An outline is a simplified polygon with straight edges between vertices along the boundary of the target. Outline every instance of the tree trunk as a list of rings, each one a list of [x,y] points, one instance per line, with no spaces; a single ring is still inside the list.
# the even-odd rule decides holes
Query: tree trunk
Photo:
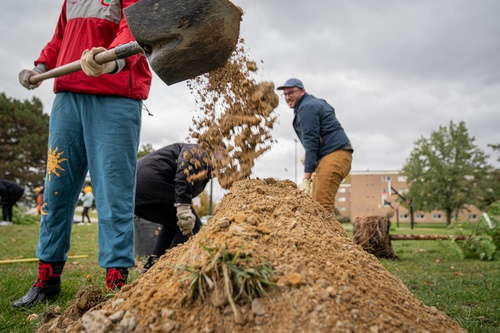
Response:
[[[353,239],[354,243],[361,246],[365,251],[374,255],[379,258],[383,258],[396,259],[397,257],[394,253],[389,236],[390,221],[387,216],[360,216],[362,217],[357,217],[353,224]]]
[[[446,208],[446,217],[447,225],[448,227],[451,223],[452,217],[452,210],[448,208],[447,210]]]

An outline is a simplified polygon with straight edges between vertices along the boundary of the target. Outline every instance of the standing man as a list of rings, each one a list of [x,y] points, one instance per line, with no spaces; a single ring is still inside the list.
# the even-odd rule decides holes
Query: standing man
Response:
[[[353,148],[340,123],[335,116],[335,110],[325,100],[319,99],[307,93],[302,82],[298,79],[292,78],[276,89],[282,90],[287,103],[294,111],[293,127],[305,150],[304,173],[300,189],[309,194],[311,190],[312,181],[312,199],[319,203],[328,211],[333,214],[335,206],[335,197],[339,187],[344,178],[349,174],[351,167]],[[316,177],[311,177],[314,172]]]
[[[134,266],[133,241],[136,157],[140,136],[142,101],[148,97],[152,77],[147,60],[143,54],[101,65],[95,63],[94,56],[103,51],[134,41],[122,10],[139,0],[112,0],[108,1],[64,1],[53,37],[42,51],[32,70],[26,69],[19,73],[20,83],[28,89],[35,89],[42,83],[32,84],[29,77],[80,59],[83,71],[56,78],[54,82],[55,99],[51,113],[49,129],[47,172],[45,182],[45,191],[39,240],[36,252],[39,261],[38,278],[25,295],[13,303],[13,307],[28,307],[56,296],[60,292],[61,276],[70,246],[70,238],[76,205],[88,170],[92,179],[97,209],[99,213],[98,225],[99,265],[106,269],[106,284],[110,292],[120,288],[127,282],[128,268]]]
[[[24,188],[18,184],[14,182],[4,179],[0,179],[0,201],[2,208],[2,214],[3,220],[0,224],[5,226],[12,225],[12,218],[13,214],[12,211],[13,207],[22,196],[24,192]]]
[[[210,155],[199,149],[198,144],[176,143],[156,150],[138,160],[137,177],[137,185],[135,214],[144,219],[163,225],[159,234],[152,252],[144,266],[142,273],[146,272],[166,251],[187,240],[189,236],[198,232],[202,225],[201,221],[192,206],[192,199],[199,195],[212,177],[212,165]]]

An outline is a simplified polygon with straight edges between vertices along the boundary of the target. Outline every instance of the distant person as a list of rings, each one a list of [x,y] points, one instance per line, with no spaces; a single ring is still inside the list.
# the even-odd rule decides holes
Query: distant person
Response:
[[[4,226],[12,225],[13,211],[13,207],[19,200],[22,196],[24,192],[24,188],[20,185],[12,181],[0,179],[0,197],[2,208],[2,213],[3,219],[0,224]]]
[[[196,144],[176,143],[157,150],[139,159],[137,163],[137,185],[135,207],[135,214],[139,217],[162,225],[152,252],[143,268],[143,273],[147,271],[167,250],[187,241],[190,236],[196,234],[200,229],[202,224],[192,205],[192,199],[202,193],[206,185],[212,177],[211,157],[208,153],[200,151]],[[195,175],[192,180],[188,177]]]
[[[334,214],[335,198],[341,183],[347,176],[351,169],[353,149],[352,145],[340,123],[336,117],[334,108],[325,101],[307,93],[302,82],[298,79],[292,78],[276,89],[281,90],[289,107],[294,109],[293,127],[305,150],[304,171],[300,189],[307,193],[311,193],[311,182],[312,184],[312,199],[319,203],[328,211]]]
[[[40,217],[41,217],[42,209],[43,205],[44,187],[37,187],[35,190],[36,195],[37,212]]]
[[[43,187],[36,187],[34,191],[36,195],[37,213],[39,215],[41,215],[43,203],[43,199],[44,189]]]
[[[114,292],[127,283],[128,269],[135,266],[134,249],[134,203],[136,164],[140,136],[143,102],[149,95],[152,77],[148,61],[143,53],[99,65],[95,60],[96,55],[107,50],[135,41],[124,16],[124,10],[139,0],[124,0],[119,1],[60,1],[61,11],[56,21],[54,34],[35,61],[33,69],[23,69],[19,74],[19,83],[29,90],[38,88],[43,82],[31,83],[30,77],[78,60],[83,70],[55,78],[53,88],[55,97],[50,115],[47,172],[45,179],[44,205],[36,254],[38,261],[38,277],[24,296],[14,302],[12,306],[18,308],[29,307],[57,296],[61,289],[61,278],[71,244],[71,233],[74,222],[74,213],[87,173],[91,176],[98,213],[98,264],[105,269],[107,290]]]
[[[90,185],[85,187],[83,191],[84,193],[81,199],[83,206],[82,216],[82,220],[81,225],[85,225],[85,217],[87,217],[88,223],[90,226],[91,224],[91,220],[89,215],[89,211],[92,207],[93,201],[94,201],[94,197],[92,192],[92,188]]]

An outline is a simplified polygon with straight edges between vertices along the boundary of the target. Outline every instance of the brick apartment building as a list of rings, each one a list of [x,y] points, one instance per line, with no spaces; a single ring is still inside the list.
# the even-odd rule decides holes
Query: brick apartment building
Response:
[[[384,216],[391,213],[391,223],[401,222],[402,223],[411,223],[411,218],[409,210],[399,204],[398,195],[391,190],[391,187],[403,196],[407,187],[405,176],[400,175],[400,171],[351,171],[345,183],[341,185],[336,197],[336,207],[342,216],[353,222],[357,217],[366,216]],[[414,211],[414,223],[422,222],[429,223],[446,223],[446,215],[444,211],[436,211],[428,212]],[[474,206],[471,206],[461,211],[460,216],[460,220],[474,222],[478,220],[482,212]]]

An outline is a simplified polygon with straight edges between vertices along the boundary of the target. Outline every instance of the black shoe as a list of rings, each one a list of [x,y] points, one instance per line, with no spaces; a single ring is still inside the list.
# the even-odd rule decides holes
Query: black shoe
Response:
[[[128,273],[128,269],[126,268],[107,268],[106,271],[106,285],[109,291],[116,291],[122,288],[127,282]]]
[[[35,305],[41,302],[52,299],[60,293],[61,287],[61,282],[53,285],[45,285],[43,288],[37,285],[33,285],[27,293],[21,298],[15,301],[11,306],[17,308],[26,307],[30,307]]]
[[[23,307],[30,307],[44,301],[52,298],[59,294],[61,289],[61,282],[60,278],[64,267],[65,262],[45,262],[40,260],[38,264],[39,268],[38,277],[37,281],[34,283],[30,289],[24,296],[13,303],[12,307],[18,308]]]
[[[142,274],[146,273],[155,263],[159,258],[159,257],[155,255],[151,255],[148,259],[146,264],[144,265],[142,270],[141,273]]]

